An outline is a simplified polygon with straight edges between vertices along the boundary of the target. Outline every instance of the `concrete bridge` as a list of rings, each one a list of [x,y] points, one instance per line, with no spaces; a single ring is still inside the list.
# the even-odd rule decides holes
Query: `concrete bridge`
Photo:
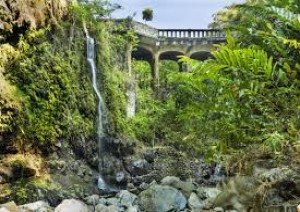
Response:
[[[210,53],[214,48],[213,44],[225,42],[225,33],[219,30],[211,29],[157,29],[145,24],[138,22],[133,22],[133,28],[139,38],[139,42],[136,48],[132,53],[132,57],[138,60],[143,60],[148,61],[151,67],[154,81],[154,88],[159,88],[159,70],[158,65],[160,60],[173,60],[178,62],[180,56],[186,56],[198,60],[204,60],[210,57],[212,55]],[[180,69],[183,70],[183,64],[179,64]]]

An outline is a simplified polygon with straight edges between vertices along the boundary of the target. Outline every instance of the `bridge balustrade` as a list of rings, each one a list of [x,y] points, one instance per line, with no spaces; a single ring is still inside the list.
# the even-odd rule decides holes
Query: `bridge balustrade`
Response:
[[[224,32],[219,30],[211,29],[206,29],[192,30],[174,29],[159,29],[158,32],[158,37],[173,38],[224,38],[225,36]]]

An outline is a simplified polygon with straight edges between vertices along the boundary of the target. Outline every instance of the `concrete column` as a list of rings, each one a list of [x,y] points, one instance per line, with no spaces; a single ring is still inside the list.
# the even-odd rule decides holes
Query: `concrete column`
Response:
[[[159,55],[158,53],[154,53],[153,56],[151,63],[150,62],[152,75],[153,80],[152,85],[153,90],[157,95],[158,93],[160,84],[159,83]]]
[[[126,51],[127,57],[127,65],[128,73],[127,92],[127,117],[130,118],[134,116],[136,111],[136,90],[135,75],[133,72],[132,65],[131,60],[132,62],[132,45],[130,44],[128,44],[127,49],[127,53]]]
[[[188,70],[188,65],[184,62],[178,62],[179,70],[179,72],[187,72]]]

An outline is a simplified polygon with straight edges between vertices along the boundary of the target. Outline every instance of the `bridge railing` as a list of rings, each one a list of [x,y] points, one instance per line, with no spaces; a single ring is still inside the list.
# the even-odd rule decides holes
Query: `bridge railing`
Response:
[[[148,25],[138,22],[133,21],[133,30],[140,35],[148,37],[159,38],[170,38],[174,39],[179,38],[190,38],[194,39],[201,38],[225,38],[225,34],[224,31],[213,29],[157,29]]]
[[[220,30],[210,29],[194,29],[196,30],[190,29],[186,30],[182,29],[159,29],[158,32],[158,37],[173,38],[216,38],[223,38],[225,37],[225,33],[224,32]]]
[[[138,22],[134,22],[133,27],[134,31],[139,34],[142,35],[150,37],[158,38],[158,30],[155,28],[145,24]]]

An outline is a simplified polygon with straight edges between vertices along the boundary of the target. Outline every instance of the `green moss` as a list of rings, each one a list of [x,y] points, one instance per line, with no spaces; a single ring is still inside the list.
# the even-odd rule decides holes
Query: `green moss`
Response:
[[[54,29],[44,29],[28,32],[25,37],[20,40],[18,47],[20,54],[13,62],[10,67],[9,76],[10,80],[16,85],[22,94],[22,98],[24,110],[18,122],[21,136],[26,140],[40,144],[45,144],[54,143],[59,138],[73,138],[80,135],[86,137],[94,135],[95,100],[90,81],[84,51],[84,42],[82,32],[76,31],[73,35],[72,41],[69,40],[68,32],[59,28]]]

